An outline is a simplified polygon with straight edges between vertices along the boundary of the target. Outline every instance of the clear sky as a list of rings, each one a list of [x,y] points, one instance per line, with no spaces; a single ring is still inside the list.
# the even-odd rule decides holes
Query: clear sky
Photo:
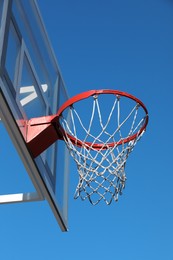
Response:
[[[147,131],[128,159],[126,167],[127,181],[126,188],[119,201],[108,206],[102,204],[95,207],[91,206],[87,201],[73,200],[74,187],[69,190],[69,232],[65,233],[61,232],[47,203],[41,202],[22,204],[0,205],[0,259],[7,260],[55,259],[66,260],[72,259],[81,260],[95,259],[144,260],[173,260],[173,188],[172,152],[173,142],[171,137],[173,124],[172,120],[173,106],[172,98],[173,94],[173,0],[167,0],[106,0],[73,1],[69,0],[38,0],[40,9],[70,97],[85,90],[109,88],[128,92],[136,96],[144,102],[148,109],[150,118]],[[6,134],[1,125],[0,150],[1,158],[0,185],[1,191],[15,191],[14,183],[21,187],[30,182],[9,140],[5,142]],[[70,173],[71,184],[76,173],[76,165],[71,160]]]

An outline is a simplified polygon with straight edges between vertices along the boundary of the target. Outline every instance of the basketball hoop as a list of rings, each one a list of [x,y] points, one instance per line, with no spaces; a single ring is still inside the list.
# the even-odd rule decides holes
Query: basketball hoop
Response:
[[[145,131],[148,123],[148,112],[144,104],[137,98],[125,92],[114,90],[94,90],[82,93],[66,101],[60,108],[57,114],[63,138],[71,155],[76,163],[79,176],[79,179],[74,198],[81,197],[82,200],[88,199],[94,205],[98,204],[102,199],[106,204],[110,204],[113,200],[117,201],[125,186],[126,179],[125,168],[126,161],[129,155]]]

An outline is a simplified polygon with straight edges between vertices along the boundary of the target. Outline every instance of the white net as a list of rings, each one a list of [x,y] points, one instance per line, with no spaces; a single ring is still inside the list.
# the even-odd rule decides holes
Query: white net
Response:
[[[144,124],[145,118],[145,114],[142,107],[133,100],[117,95],[104,95],[104,99],[102,99],[102,95],[95,95],[88,98],[87,109],[79,106],[77,110],[78,102],[68,108],[69,110],[66,116],[62,113],[60,119],[60,123],[64,130],[64,139],[71,155],[76,163],[79,177],[79,179],[74,198],[81,197],[82,200],[88,199],[94,206],[102,200],[109,204],[113,201],[117,201],[125,186],[126,179],[125,168],[126,160],[144,131],[139,131]],[[134,135],[136,136],[131,140],[127,140]],[[71,139],[69,136],[73,136],[73,142]],[[105,96],[110,98],[106,100]]]

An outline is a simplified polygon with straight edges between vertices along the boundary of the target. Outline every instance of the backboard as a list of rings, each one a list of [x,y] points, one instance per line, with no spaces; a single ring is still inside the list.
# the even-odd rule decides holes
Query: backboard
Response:
[[[50,206],[63,232],[67,230],[67,210],[68,182],[68,172],[69,158],[67,149],[62,141],[57,142],[35,159],[31,155],[25,143],[27,132],[26,122],[31,118],[55,114],[59,108],[68,98],[65,86],[55,57],[45,29],[36,0],[31,1],[25,0],[20,1],[16,0],[0,0],[0,95],[0,116],[14,144],[36,189],[36,194],[22,194],[22,198],[18,199],[17,194],[4,197],[1,195],[1,203],[10,202],[12,197],[13,202],[24,201],[29,201],[47,199]]]

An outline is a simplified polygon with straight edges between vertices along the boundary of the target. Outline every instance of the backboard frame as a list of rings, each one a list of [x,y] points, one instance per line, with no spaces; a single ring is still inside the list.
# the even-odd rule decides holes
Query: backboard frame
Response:
[[[12,13],[12,5],[15,0],[6,0],[2,1],[3,5],[2,19],[0,21],[0,35],[1,39],[0,46],[0,117],[5,126],[10,137],[24,165],[33,184],[35,188],[36,192],[23,193],[15,194],[0,195],[0,204],[9,203],[34,201],[47,200],[56,219],[62,231],[67,231],[67,208],[63,209],[64,210],[61,214],[60,207],[54,193],[54,189],[51,182],[55,182],[55,179],[48,179],[55,176],[46,176],[46,174],[40,175],[40,168],[44,173],[45,169],[42,159],[44,158],[39,157],[34,160],[26,145],[26,141],[17,122],[11,107],[15,105],[10,106],[10,100],[9,96],[13,97],[13,93],[5,87],[9,80],[5,66],[6,53],[7,49],[8,35],[9,28],[11,19],[15,20]],[[60,70],[50,43],[47,34],[36,0],[33,0],[30,4],[34,14],[35,14],[42,32],[42,36],[44,37],[45,44],[48,49],[48,55],[50,55],[53,63],[53,66],[57,74],[55,85],[57,84],[57,88],[56,93],[59,94],[60,88],[60,80],[64,86],[64,84]],[[26,54],[34,76],[36,77],[37,73],[34,69],[33,63],[31,59],[26,45],[23,39],[19,29],[17,28],[17,24],[15,24],[16,28],[21,40],[21,48],[19,64],[17,72],[20,78],[22,55]],[[37,76],[36,80],[39,84],[39,88],[41,88],[41,83]],[[20,109],[15,103],[16,111]],[[64,193],[67,194],[67,187],[65,187]],[[64,200],[67,200],[67,197],[63,197]],[[57,94],[57,103],[59,98]],[[43,179],[43,175],[47,177]],[[66,93],[64,94],[67,96],[69,95]],[[64,88],[63,91],[67,91]],[[52,108],[56,110],[56,107]],[[39,169],[37,168],[39,163]],[[17,82],[17,79],[14,80]],[[44,157],[44,154],[41,156]],[[66,178],[67,176],[63,177]]]

